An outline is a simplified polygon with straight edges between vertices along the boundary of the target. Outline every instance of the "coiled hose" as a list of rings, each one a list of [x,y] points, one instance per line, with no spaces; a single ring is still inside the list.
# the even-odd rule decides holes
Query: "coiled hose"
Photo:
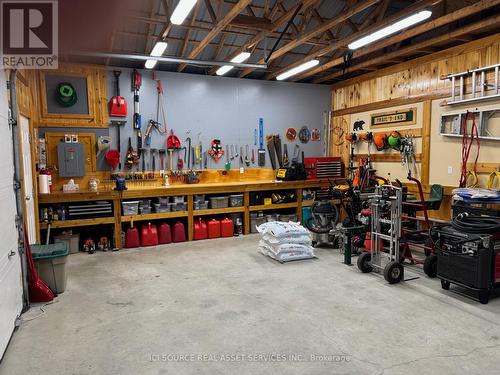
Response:
[[[482,233],[489,234],[496,233],[500,233],[500,218],[498,218],[487,216],[472,215],[467,213],[461,213],[454,218],[451,224],[457,230],[468,233],[476,233],[474,234]]]

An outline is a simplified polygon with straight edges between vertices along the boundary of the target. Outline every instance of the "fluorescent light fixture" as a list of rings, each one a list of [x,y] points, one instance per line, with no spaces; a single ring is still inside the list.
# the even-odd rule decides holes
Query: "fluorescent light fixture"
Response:
[[[157,60],[149,59],[150,60],[146,60],[145,64],[145,68],[148,69],[152,69],[156,66],[157,62]]]
[[[413,15],[403,19],[393,24],[383,28],[373,33],[359,39],[349,44],[348,48],[352,50],[359,48],[374,42],[388,36],[393,34],[401,30],[416,24],[424,20],[429,18],[432,14],[432,12],[428,10],[423,10]]]
[[[251,55],[251,53],[249,52],[242,52],[236,56],[230,61],[233,63],[241,63],[247,60]]]
[[[283,80],[307,70],[312,68],[320,63],[320,61],[316,59],[314,59],[302,64],[283,73],[277,76],[276,79],[280,81]]]
[[[233,63],[241,63],[245,61],[250,57],[251,53],[247,52],[242,52],[236,56],[230,61]],[[229,65],[224,65],[216,71],[216,74],[220,76],[225,74],[234,68],[233,66]]]
[[[152,56],[157,57],[162,56],[167,47],[168,43],[167,42],[159,41],[158,41],[153,48],[150,54]]]
[[[178,25],[182,24],[191,11],[195,4],[196,4],[197,0],[180,0],[173,12],[170,18],[170,20],[173,24]]]
[[[216,71],[216,74],[220,76],[224,75],[228,72],[233,69],[233,66],[226,65],[221,67]]]

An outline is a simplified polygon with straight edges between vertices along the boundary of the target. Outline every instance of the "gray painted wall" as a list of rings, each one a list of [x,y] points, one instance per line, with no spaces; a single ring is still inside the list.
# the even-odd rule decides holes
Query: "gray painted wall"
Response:
[[[264,134],[280,134],[283,143],[287,143],[289,152],[293,153],[294,143],[301,143],[298,139],[292,144],[285,139],[285,131],[289,126],[298,130],[303,126],[308,126],[310,130],[316,128],[321,129],[321,142],[311,142],[300,145],[306,156],[322,156],[324,144],[323,123],[323,112],[330,109],[330,86],[265,81],[162,72],[156,72],[157,78],[161,79],[164,89],[164,104],[167,114],[167,127],[169,132],[172,127],[182,143],[186,138],[186,132],[190,130],[193,142],[197,141],[199,132],[205,152],[209,147],[212,138],[220,138],[224,147],[226,143],[253,147],[254,129],[258,127],[258,121],[260,117],[264,118]],[[121,68],[122,72],[120,79],[120,94],[126,98],[128,106],[127,124],[121,128],[121,148],[123,161],[126,153],[128,137],[132,137],[133,146],[136,147],[136,137],[133,127],[133,93],[131,89],[131,70]],[[156,119],[157,97],[156,82],[152,80],[152,71],[142,71],[143,81],[140,93],[140,109],[143,125],[142,130],[144,134],[149,118]],[[166,137],[153,130],[151,148],[165,148]],[[94,132],[97,136],[108,135],[108,129],[75,128],[67,132]],[[113,72],[111,68],[108,74],[108,100],[115,94]],[[102,153],[97,161],[97,170],[109,170]],[[225,156],[218,163],[209,158],[209,168],[224,168]],[[45,132],[61,132],[62,128],[39,128],[39,135],[43,136]],[[115,127],[111,127],[109,133],[113,139],[112,148],[116,147],[117,135]],[[266,168],[271,166],[266,152]],[[239,167],[237,162],[232,168]]]
[[[263,116],[265,134],[278,133],[291,151],[295,145],[286,141],[285,130],[289,127],[295,127],[298,131],[303,125],[321,130],[321,142],[311,142],[300,145],[306,156],[321,156],[323,152],[323,112],[330,109],[330,87],[323,85],[300,84],[184,74],[165,72],[156,72],[157,79],[161,79],[164,89],[164,103],[167,114],[167,127],[169,132],[172,127],[182,143],[186,138],[186,132],[190,130],[192,140],[196,141],[199,133],[203,146],[206,151],[212,138],[220,138],[223,144],[253,145],[254,137],[254,129],[258,127],[258,118]],[[157,97],[156,82],[152,80],[152,71],[142,70],[142,85],[140,92],[140,111],[142,115],[142,126],[143,134],[150,118],[156,119]],[[131,135],[134,148],[136,139],[133,127],[133,93],[131,89],[131,70],[121,68],[120,85],[120,94],[125,97],[128,103],[128,112],[127,123],[121,132],[122,154],[125,155],[128,139]],[[154,131],[152,138],[151,147],[164,149],[166,137]],[[108,74],[108,99],[115,95],[114,77],[111,67]],[[209,158],[209,168],[224,168],[225,158],[216,163]],[[110,130],[110,134],[116,141],[116,131],[113,126]],[[270,167],[270,162],[266,155],[266,167]]]

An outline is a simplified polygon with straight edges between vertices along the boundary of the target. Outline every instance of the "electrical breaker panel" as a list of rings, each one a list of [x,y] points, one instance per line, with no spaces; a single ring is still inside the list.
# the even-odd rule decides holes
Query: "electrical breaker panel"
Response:
[[[78,177],[85,176],[86,173],[85,166],[84,147],[82,143],[66,143],[60,142],[57,147],[58,155],[58,159],[59,177]]]

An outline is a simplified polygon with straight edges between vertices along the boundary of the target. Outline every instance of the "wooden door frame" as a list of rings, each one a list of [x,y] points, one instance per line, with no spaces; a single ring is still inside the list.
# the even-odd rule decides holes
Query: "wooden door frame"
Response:
[[[22,132],[20,126],[20,122],[21,116],[25,117],[28,121],[30,142],[30,153],[32,178],[33,200],[35,215],[35,224],[36,242],[40,244],[40,232],[38,202],[38,191],[37,176],[35,164],[35,141],[32,117],[20,108],[18,108],[18,139],[19,149],[22,155],[25,151],[22,144]],[[23,198],[22,202],[24,214],[25,213],[27,212],[26,199],[26,193],[24,185],[24,163],[21,156],[21,161],[19,164],[20,172],[23,177],[23,181],[21,184],[21,189]],[[24,215],[24,225],[27,226],[26,216]]]

